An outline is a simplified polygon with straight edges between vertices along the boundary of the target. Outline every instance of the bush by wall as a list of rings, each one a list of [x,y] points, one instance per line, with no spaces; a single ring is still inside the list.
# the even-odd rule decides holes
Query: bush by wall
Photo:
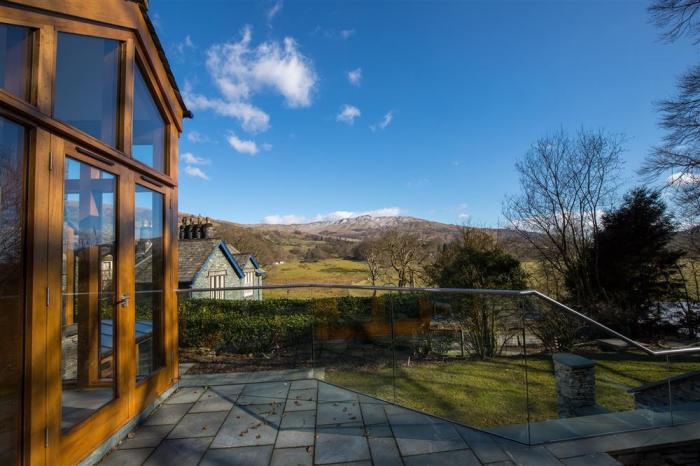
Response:
[[[396,317],[415,317],[419,316],[419,299],[415,296],[390,297],[385,295],[376,297],[343,297],[316,299],[276,299],[260,301],[234,301],[203,299],[181,299],[179,309],[179,336],[180,346],[205,348],[232,353],[267,353],[282,348],[311,342],[314,325],[344,326],[361,324],[375,318],[390,318],[389,313],[393,306]],[[389,298],[394,300],[390,305]]]

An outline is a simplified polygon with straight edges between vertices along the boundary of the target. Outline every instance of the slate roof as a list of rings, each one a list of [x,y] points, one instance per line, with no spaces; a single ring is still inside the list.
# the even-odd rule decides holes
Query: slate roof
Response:
[[[260,275],[264,274],[265,272],[257,261],[255,256],[250,254],[240,253],[233,253],[233,256],[240,266],[241,268],[245,269],[249,261],[252,261],[253,266],[255,269],[257,274]]]
[[[191,282],[204,264],[214,248],[220,244],[221,239],[200,239],[196,240],[179,240],[179,262],[178,266],[179,274],[178,282]]]
[[[198,239],[194,240],[179,240],[179,261],[178,268],[179,276],[178,281],[180,284],[193,282],[197,274],[211,254],[213,250],[221,245],[222,241],[219,239]],[[229,243],[224,243],[229,251],[229,254],[224,253],[232,264],[231,264],[241,278],[243,274],[242,270],[246,265],[251,260],[258,274],[263,274],[264,272],[254,256],[250,254],[241,254],[234,246]]]

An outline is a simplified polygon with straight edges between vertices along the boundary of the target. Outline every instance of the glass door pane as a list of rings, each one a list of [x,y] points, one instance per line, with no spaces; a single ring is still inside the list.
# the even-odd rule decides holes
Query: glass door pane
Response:
[[[135,248],[136,294],[135,342],[136,346],[137,381],[142,381],[164,365],[163,350],[163,280],[164,276],[163,235],[164,195],[137,184],[135,195]]]
[[[116,176],[67,156],[64,186],[63,254],[62,267],[62,357],[61,362],[62,384],[62,430],[68,430],[91,415],[114,398],[115,394],[116,346],[115,298],[116,220]]]
[[[26,137],[24,128],[0,116],[0,327],[2,334],[0,341],[0,464],[5,465],[20,464],[22,413],[23,369],[23,335],[25,306],[24,297],[24,238],[25,186],[25,161]]]

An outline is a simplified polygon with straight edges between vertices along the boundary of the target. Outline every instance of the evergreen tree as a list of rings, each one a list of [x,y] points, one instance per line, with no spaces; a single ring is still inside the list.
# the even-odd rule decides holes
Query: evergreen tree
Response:
[[[597,302],[598,318],[622,331],[638,333],[642,324],[652,323],[659,303],[674,298],[680,290],[681,284],[676,274],[678,261],[683,254],[670,248],[675,232],[674,222],[658,192],[643,188],[635,188],[626,195],[622,204],[619,208],[603,215],[601,231],[595,237],[596,246],[580,267],[588,268],[594,279],[594,298]]]

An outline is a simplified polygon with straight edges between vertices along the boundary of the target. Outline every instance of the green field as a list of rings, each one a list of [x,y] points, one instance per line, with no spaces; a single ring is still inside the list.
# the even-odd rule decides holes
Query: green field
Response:
[[[343,259],[328,259],[315,262],[292,261],[268,267],[267,274],[264,280],[264,285],[295,284],[326,284],[349,285],[368,285],[366,265],[362,262]],[[308,289],[289,291],[289,298],[325,297],[346,295],[347,291],[341,290]],[[286,297],[288,291],[276,291],[266,290],[264,294],[265,298]]]

